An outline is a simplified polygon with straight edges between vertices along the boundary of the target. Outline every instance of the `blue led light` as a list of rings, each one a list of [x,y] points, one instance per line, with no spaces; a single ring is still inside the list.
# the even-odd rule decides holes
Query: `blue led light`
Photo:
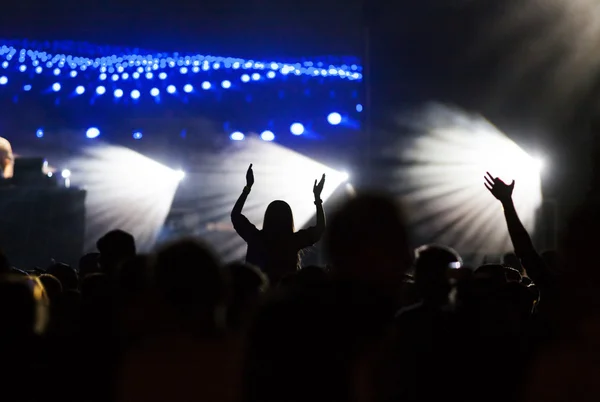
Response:
[[[121,98],[123,95],[124,94],[122,89],[118,89],[114,90],[113,94],[115,98]]]
[[[40,66],[39,66],[35,68],[35,72],[38,74],[41,74],[43,70],[44,69]]]
[[[117,74],[113,74],[111,77],[112,81],[117,81],[119,79],[119,75]]]
[[[121,76],[121,77],[123,80],[127,80],[129,78],[129,74],[126,72],[124,72]]]
[[[202,83],[202,89],[207,90],[211,88],[211,86],[210,82],[206,81]]]
[[[77,75],[77,71],[73,70],[70,72],[70,76],[73,78],[75,78]]]
[[[160,93],[159,89],[157,88],[152,88],[150,92],[151,96],[157,97]]]
[[[5,61],[2,63],[2,67],[4,68],[8,68],[9,64],[7,61]]]
[[[188,71],[187,67],[181,67],[180,69],[180,73],[183,74],[187,74],[188,72]]]
[[[23,65],[21,65],[20,67],[19,65],[19,69],[21,72],[25,72],[27,70],[27,66]]]
[[[341,115],[339,113],[335,112],[331,113],[327,116],[327,121],[332,125],[338,125],[341,123],[342,119]]]
[[[260,80],[260,74],[256,73],[255,73],[253,74],[252,75],[252,80],[256,81]]]
[[[260,136],[262,140],[267,141],[272,141],[276,138],[275,137],[274,133],[268,130],[264,131],[263,131]]]
[[[184,92],[189,93],[191,93],[194,89],[192,85],[190,84],[185,84],[183,88]],[[204,85],[203,86],[204,88]]]
[[[356,106],[356,110],[357,112],[361,112],[363,111],[363,107],[362,104],[357,104]]]
[[[27,84],[23,86],[23,90],[26,91],[30,91],[32,88],[33,87],[29,84]]]
[[[137,71],[132,74],[132,78],[137,79],[140,77],[139,71],[138,73]]]
[[[36,131],[36,137],[38,138],[42,138],[44,137],[44,133],[43,128],[42,130],[41,128]]]
[[[7,84],[8,80],[6,76],[2,76],[1,78],[0,76],[0,85],[3,85]]]
[[[59,68],[55,68],[53,71],[53,74],[56,76],[60,75],[61,71]]]
[[[140,96],[140,94],[139,90],[135,89],[131,91],[130,95],[132,99],[138,99]]]
[[[99,78],[101,81],[106,80],[107,76],[105,73],[103,73],[99,75]]]
[[[245,83],[250,81],[250,76],[246,74],[245,74],[241,76],[241,81]]]
[[[275,78],[276,74],[274,71],[270,71],[267,73],[267,77],[271,79],[274,78]]]
[[[176,87],[173,85],[169,85],[167,88],[167,92],[170,94],[174,94],[176,91]]]
[[[145,75],[146,79],[152,79],[153,77],[154,76],[152,72],[147,72]]]
[[[300,123],[294,123],[290,126],[290,130],[292,134],[297,135],[301,135],[303,134],[305,129],[303,125]]]
[[[96,94],[101,95],[105,94],[106,90],[107,89],[103,86],[98,86],[96,89]]]
[[[161,72],[159,75],[159,79],[163,80],[167,78],[167,74],[165,72]]]
[[[231,82],[227,80],[223,80],[221,84],[222,88],[227,89],[229,89],[231,86]]]
[[[133,138],[136,140],[140,140],[143,136],[143,134],[141,132],[137,131],[133,133]]]
[[[235,133],[230,134],[230,139],[234,141],[240,141],[244,140],[245,136],[244,134],[238,131],[234,132]]]
[[[60,83],[54,83],[51,88],[55,92],[57,92],[61,90],[61,86]]]
[[[100,135],[100,131],[98,128],[94,127],[91,127],[87,129],[86,133],[86,137],[90,139],[92,139],[96,138]]]
[[[85,87],[80,85],[81,86],[77,86],[75,90],[76,94],[80,95],[84,93],[85,91]]]

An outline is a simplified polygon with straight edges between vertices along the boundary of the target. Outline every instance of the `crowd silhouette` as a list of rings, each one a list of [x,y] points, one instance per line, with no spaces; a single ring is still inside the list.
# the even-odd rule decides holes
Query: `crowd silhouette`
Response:
[[[444,245],[426,244],[412,251],[403,211],[393,198],[384,194],[359,192],[330,215],[327,227],[321,197],[326,175],[314,183],[316,225],[296,232],[290,206],[283,201],[273,201],[266,209],[263,226],[259,231],[241,212],[255,182],[251,164],[246,173],[246,185],[230,214],[234,228],[248,245],[246,261],[226,265],[202,239],[184,238],[162,246],[150,255],[137,254],[134,237],[116,229],[97,241],[98,252],[82,256],[77,268],[57,262],[43,269],[11,266],[10,257],[0,254],[1,392],[4,401],[68,401],[347,402],[496,401],[593,400],[600,391],[596,383],[600,298],[595,291],[600,280],[596,264],[595,236],[600,216],[594,196],[576,213],[559,250],[538,252],[520,220],[511,196],[516,182],[508,184],[488,173],[483,184],[502,206],[514,251],[496,263],[467,268],[458,252]],[[302,251],[321,240],[328,260],[328,266],[302,266]]]

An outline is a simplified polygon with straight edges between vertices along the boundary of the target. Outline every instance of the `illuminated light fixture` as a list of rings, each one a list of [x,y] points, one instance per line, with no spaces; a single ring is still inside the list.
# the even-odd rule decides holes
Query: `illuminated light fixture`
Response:
[[[41,128],[36,131],[36,137],[38,138],[42,138],[44,137],[44,133],[43,128],[42,130]]]
[[[267,77],[271,79],[274,78],[275,78],[276,74],[274,71],[270,71],[267,73]]]
[[[103,73],[99,75],[99,80],[103,81],[107,79],[107,75],[104,73]]]
[[[160,74],[159,72],[159,79],[163,80],[167,78],[167,74],[165,72],[161,72]]]
[[[174,94],[176,91],[176,87],[173,85],[169,85],[167,88],[167,92],[170,94]]]
[[[333,112],[328,115],[327,120],[331,125],[338,125],[340,124],[342,120],[342,116],[338,113],[337,112]]]
[[[53,74],[56,76],[60,75],[61,71],[59,68],[55,68],[53,71]]]
[[[135,89],[131,91],[130,95],[132,99],[138,99],[140,96],[140,94],[139,90]]]
[[[160,93],[159,89],[157,88],[152,88],[150,92],[151,96],[155,97],[159,95]]]
[[[227,89],[229,89],[231,86],[231,82],[227,80],[223,80],[221,84],[222,88]]]
[[[7,84],[8,80],[6,76],[1,76],[0,79],[0,85],[4,85]]]
[[[106,90],[107,89],[103,86],[98,86],[96,89],[96,94],[101,95],[105,94]]]
[[[19,65],[19,69],[21,72],[25,72],[27,70],[27,66],[23,65],[21,65],[20,67]]]
[[[122,89],[118,89],[114,90],[113,94],[115,98],[120,98],[122,97],[124,93]]]
[[[140,140],[143,136],[143,134],[141,132],[137,131],[133,133],[133,138],[136,140]]]
[[[257,73],[253,73],[252,76],[252,80],[256,81],[260,80],[260,74]]]
[[[210,82],[206,81],[202,83],[202,89],[207,90],[211,88],[211,86]]]
[[[73,70],[70,72],[70,76],[73,78],[75,78],[77,75],[78,74],[77,71]]]
[[[193,86],[189,84],[185,84],[183,88],[184,92],[189,93],[191,93],[193,90]],[[202,86],[204,89],[208,89],[210,88],[210,84],[208,83],[203,83]],[[207,88],[205,84],[208,84],[208,86]]]
[[[361,104],[357,104],[356,107],[356,111],[358,112],[362,112],[363,110],[363,105]]]
[[[71,176],[71,171],[67,169],[63,169],[61,173],[62,178],[67,179],[69,179]]]
[[[238,131],[231,134],[230,135],[230,139],[234,141],[240,141],[244,140],[245,136],[242,132],[241,132]]]
[[[262,132],[260,136],[263,141],[273,141],[275,138],[275,136],[273,132],[268,130],[266,130]]]
[[[90,139],[94,139],[98,137],[100,135],[100,131],[98,128],[94,127],[91,127],[87,129],[86,133],[86,137]]]
[[[26,91],[30,91],[32,88],[33,87],[29,84],[27,84],[23,86],[23,90]]]
[[[35,68],[35,72],[38,74],[41,74],[43,72],[43,68],[40,66],[39,66]]]
[[[243,74],[241,77],[241,81],[245,83],[249,82],[250,80],[250,76],[246,74]]]
[[[182,181],[185,177],[186,175],[184,171],[180,170],[176,170],[175,172],[174,170],[174,176],[177,181]]]
[[[301,135],[303,134],[305,130],[304,126],[300,123],[294,123],[290,126],[290,130],[293,135]]]
[[[119,79],[119,75],[117,74],[113,74],[111,77],[112,81],[117,81]]]
[[[61,90],[61,86],[60,83],[54,83],[51,88],[55,92],[57,92]]]
[[[78,95],[80,95],[84,93],[85,91],[85,87],[80,85],[76,87],[75,92]]]

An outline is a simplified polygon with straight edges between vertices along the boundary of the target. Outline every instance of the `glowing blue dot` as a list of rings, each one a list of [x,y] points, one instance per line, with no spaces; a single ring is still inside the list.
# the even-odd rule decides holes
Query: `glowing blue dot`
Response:
[[[131,91],[130,95],[132,99],[138,99],[140,96],[140,92],[136,89],[135,89]]]
[[[113,93],[114,97],[119,98],[121,98],[123,95],[124,94],[122,89],[116,89]]]
[[[153,77],[153,73],[151,72],[147,72],[146,75],[145,75],[147,79],[152,79]]]
[[[96,92],[98,95],[102,95],[105,94],[106,90],[107,89],[103,86],[99,86],[96,88]]]
[[[188,72],[188,68],[186,67],[181,67],[180,69],[180,73],[182,74],[186,74]]]
[[[32,88],[32,86],[28,84],[26,85],[24,85],[23,88],[24,91],[30,91]]]
[[[23,65],[22,64],[19,68],[19,69],[21,72],[25,72],[27,70],[27,66]]]
[[[356,106],[356,110],[357,112],[361,112],[363,111],[363,107],[362,104],[357,104]]]
[[[4,68],[7,68],[9,65],[10,64],[6,61],[5,60],[2,64],[3,69]]]
[[[85,91],[85,90],[84,86],[77,86],[75,90],[76,94],[80,95],[84,93]]]
[[[167,74],[165,72],[161,72],[159,75],[159,79],[163,80],[167,78]]]
[[[35,71],[37,74],[41,74],[43,70],[44,69],[40,66],[36,67]]]
[[[139,71],[138,73],[137,71],[133,73],[132,76],[134,79],[138,79],[140,76]]]
[[[220,68],[220,63],[214,63],[213,65],[213,69],[217,70],[218,69]]]
[[[160,92],[158,88],[152,88],[150,92],[151,96],[155,96],[154,97],[158,96]]]
[[[271,63],[271,64],[270,68],[274,70],[278,69],[279,67],[277,63]]]
[[[244,134],[238,131],[231,134],[230,135],[230,139],[234,141],[239,141],[244,140],[245,136]]]
[[[260,80],[260,74],[256,73],[252,74],[252,78],[255,82],[256,81]]]
[[[77,76],[77,71],[73,70],[70,72],[70,76],[74,78]]]
[[[8,81],[7,77],[6,76],[2,76],[1,78],[0,76],[0,85],[5,85]]]
[[[139,132],[134,132],[133,134],[133,138],[137,140],[141,139],[143,137],[142,133],[138,131]]]
[[[264,131],[263,131],[260,136],[262,140],[267,141],[272,141],[276,138],[275,137],[274,133],[268,130]]]
[[[267,77],[271,79],[275,77],[276,75],[277,74],[273,71],[269,71],[267,74]]]
[[[87,129],[86,133],[86,137],[90,139],[92,139],[96,138],[100,135],[100,131],[98,128],[94,127],[91,127]]]
[[[194,73],[198,73],[200,69],[199,67],[195,66],[192,68],[192,70]]]
[[[60,75],[61,71],[59,68],[55,68],[53,71],[53,74],[56,76]]]
[[[229,89],[231,86],[231,82],[227,80],[224,80],[221,84],[223,89]]]
[[[129,74],[126,72],[124,72],[121,76],[122,79],[125,80],[129,78]]]
[[[292,134],[297,135],[301,135],[303,134],[305,129],[303,125],[300,123],[294,123],[290,126],[290,130]]]
[[[211,83],[206,81],[202,83],[202,88],[205,90],[207,90],[211,88]]]
[[[242,82],[249,82],[250,80],[250,76],[246,74],[242,75],[241,78]]]
[[[41,128],[36,131],[36,137],[39,138],[40,138],[44,137],[44,133],[43,128],[42,130]]]
[[[171,94],[174,94],[176,91],[176,87],[173,85],[169,85],[167,88],[167,92]]]
[[[101,81],[106,80],[107,76],[105,73],[103,73],[99,75],[99,78]]]
[[[52,85],[52,89],[55,93],[56,92],[60,91],[61,87],[60,83],[55,83]]]
[[[330,113],[327,118],[328,122],[332,125],[337,125],[341,123],[342,119],[341,115],[339,113],[335,112],[331,113]]]
[[[117,74],[113,74],[111,78],[112,80],[113,81],[117,81],[119,79],[119,75]]]

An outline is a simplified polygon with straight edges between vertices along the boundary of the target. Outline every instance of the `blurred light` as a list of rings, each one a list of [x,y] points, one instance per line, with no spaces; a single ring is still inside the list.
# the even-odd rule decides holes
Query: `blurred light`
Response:
[[[5,85],[8,81],[7,77],[6,76],[2,76],[1,78],[0,76],[0,85]]]
[[[42,138],[44,137],[44,133],[43,128],[42,130],[41,128],[36,131],[36,137],[38,138]]]
[[[63,169],[61,173],[62,178],[67,179],[69,179],[71,176],[71,171],[67,169]]]
[[[231,82],[227,80],[224,80],[221,85],[223,89],[229,89],[231,86]]]
[[[174,177],[175,177],[177,181],[180,181],[184,179],[186,175],[184,171],[180,170],[176,170],[174,173]]]
[[[539,158],[533,158],[533,160],[532,162],[534,167],[539,174],[543,173],[543,172],[545,168],[545,163],[543,159]]]
[[[59,68],[55,68],[53,71],[53,74],[56,76],[60,75],[61,71]]]
[[[152,72],[148,72],[145,74],[146,78],[147,79],[151,79],[153,78],[153,74]]]
[[[61,90],[61,86],[60,83],[54,83],[52,86],[52,90],[55,92],[57,92]]]
[[[26,91],[30,91],[32,88],[33,87],[29,84],[27,84],[23,86],[23,90]]]
[[[152,88],[150,92],[151,96],[157,97],[160,93],[159,89],[157,88]]]
[[[87,129],[86,133],[86,137],[90,139],[92,139],[97,138],[100,134],[100,132],[98,128],[94,127],[91,127]]]
[[[327,121],[332,125],[338,125],[341,123],[342,119],[341,115],[339,113],[335,112],[328,114]]]
[[[106,91],[106,88],[103,86],[98,86],[96,89],[96,93],[99,95],[103,95]]]
[[[99,80],[103,81],[106,80],[107,76],[105,73],[103,73],[99,75]]]
[[[167,74],[165,72],[161,72],[160,74],[159,72],[159,79],[163,80],[167,78]]]
[[[21,72],[25,72],[27,70],[27,66],[23,65],[21,65],[20,67],[19,65],[19,69]]]
[[[189,84],[185,84],[183,88],[184,92],[189,93],[193,91],[193,86]],[[208,88],[205,88],[205,84],[207,83],[203,83],[202,86],[205,90],[206,89],[210,88],[210,84],[208,84]]]
[[[267,74],[267,77],[271,79],[274,78],[275,78],[276,74],[275,72],[271,71],[270,70]]]
[[[81,86],[77,86],[75,90],[76,94],[80,95],[84,93],[85,91],[85,87]]]
[[[301,135],[303,134],[305,129],[303,125],[300,123],[294,123],[290,126],[290,130],[292,134],[297,135]]]
[[[230,135],[230,139],[235,141],[239,141],[244,140],[245,136],[244,134],[238,131],[239,132],[235,132]]]
[[[183,74],[187,74],[188,72],[188,71],[187,67],[181,67],[180,69],[180,73]]]
[[[340,172],[340,179],[342,182],[346,182],[349,180],[349,176],[350,177],[348,173],[344,172]]]
[[[40,66],[36,67],[35,71],[37,74],[41,74],[43,70],[44,69]]]
[[[250,76],[246,74],[242,75],[241,78],[242,82],[246,82],[245,83],[250,81]]]
[[[140,132],[138,131],[133,133],[133,138],[137,140],[141,139],[143,136],[144,135]]]
[[[534,230],[537,211],[542,202],[541,183],[535,160],[497,128],[482,116],[469,114],[457,109],[439,105],[431,105],[408,122],[411,136],[403,139],[396,148],[390,147],[387,155],[381,156],[399,159],[399,167],[393,174],[392,179],[396,186],[396,192],[401,195],[413,226],[418,233],[429,233],[429,241],[451,246],[460,253],[481,256],[488,254],[499,255],[512,249],[501,205],[483,186],[486,171],[508,183],[515,179],[513,199],[522,222],[529,232]]]
[[[139,79],[140,75],[139,72],[135,71],[137,72],[132,73],[132,78],[135,79]]]
[[[174,94],[176,91],[176,87],[173,85],[169,85],[167,88],[167,92],[171,94]]]
[[[276,138],[275,137],[274,133],[268,130],[264,131],[263,131],[260,136],[263,141],[272,141]]]
[[[356,110],[357,112],[361,112],[363,111],[363,107],[362,104],[357,104],[356,106]]]
[[[255,82],[256,81],[260,80],[260,74],[256,73],[252,74],[252,78]]]
[[[207,90],[211,88],[211,86],[210,82],[206,81],[202,83],[202,89]]]
[[[73,70],[70,72],[70,76],[73,78],[75,78],[77,75],[77,71]]]
[[[132,99],[138,99],[140,96],[140,94],[139,90],[135,89],[131,91],[130,95]]]
[[[115,89],[113,93],[114,97],[119,98],[121,98],[122,97],[124,93],[122,89]]]
[[[117,81],[119,79],[119,75],[117,74],[113,74],[111,77],[112,81]]]

